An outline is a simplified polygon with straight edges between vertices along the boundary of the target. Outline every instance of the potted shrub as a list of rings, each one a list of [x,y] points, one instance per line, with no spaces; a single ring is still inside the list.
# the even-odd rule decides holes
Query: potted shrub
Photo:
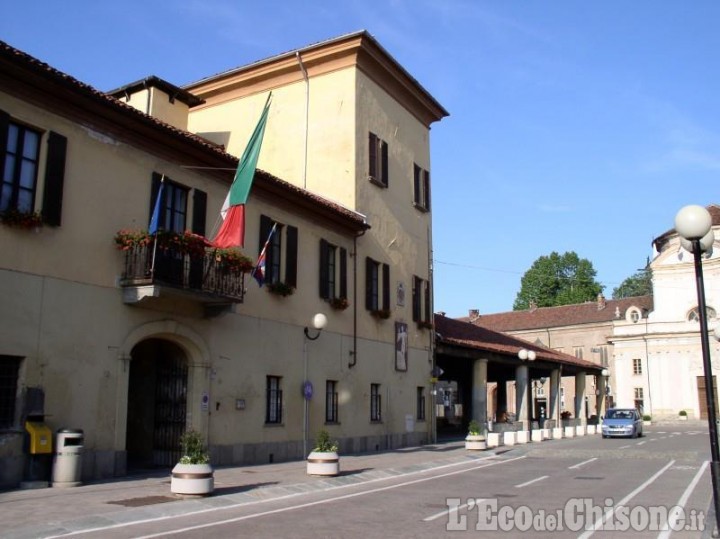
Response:
[[[651,425],[651,415],[647,414],[645,414],[642,416],[643,422],[643,424],[648,426]]]
[[[332,441],[328,432],[324,428],[318,432],[315,443],[315,446],[307,458],[307,475],[335,476],[339,474],[339,464],[338,445],[336,441]]]
[[[178,463],[172,470],[171,483],[171,492],[178,495],[195,496],[207,496],[214,490],[214,483],[213,470],[210,464],[210,459],[206,449],[202,435],[193,429],[187,431],[180,437],[180,443],[182,455]]]
[[[468,433],[465,439],[465,448],[468,450],[485,450],[487,447],[485,436],[482,434],[479,423],[475,420],[471,420],[468,427]]]
[[[683,421],[687,420],[687,412],[684,410],[680,410],[679,413],[679,419]]]

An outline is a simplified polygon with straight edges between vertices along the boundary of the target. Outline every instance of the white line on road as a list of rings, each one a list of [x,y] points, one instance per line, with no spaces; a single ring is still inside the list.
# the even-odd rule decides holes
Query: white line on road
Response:
[[[529,481],[516,485],[515,484],[515,488],[521,488],[532,484],[543,480],[549,477],[550,476],[545,475]]]
[[[642,442],[636,442],[638,443],[635,445],[641,446],[639,445],[643,445],[647,442],[645,441],[640,441]]]
[[[500,461],[496,460],[463,469],[401,483],[336,497],[331,499],[325,499],[252,514],[240,517],[184,528],[143,536],[135,536],[135,539],[146,539],[222,525],[298,509],[309,507],[384,491],[423,482],[432,481],[445,477],[524,459],[527,456],[520,456]],[[47,539],[56,539],[136,525],[179,518],[175,516],[163,516],[136,521],[117,524],[72,532],[46,538]],[[183,516],[195,515],[217,511],[245,507],[257,503],[265,503],[290,498],[296,496],[300,493],[294,493],[286,496],[246,503],[218,507],[185,513]],[[460,463],[453,463],[432,468],[410,472],[401,475],[409,476],[468,463],[464,461]],[[368,480],[364,484],[393,479],[401,476],[386,477]],[[329,487],[326,491],[358,485],[358,484]],[[494,457],[488,457],[479,460],[489,460]]]
[[[658,539],[665,539],[669,538],[673,530],[677,529],[678,521],[689,498],[704,472],[710,462],[705,461],[700,468],[686,489],[669,516],[665,529],[658,535]]]
[[[631,447],[630,445],[626,445],[619,447],[619,449],[625,449]]]
[[[605,512],[604,515],[595,521],[592,526],[592,530],[587,531],[578,537],[578,539],[587,539],[593,535],[602,525],[607,520],[613,515],[616,507],[623,506],[636,495],[646,488],[651,484],[674,464],[676,460],[671,460],[671,461],[646,481]]]
[[[462,509],[464,509],[471,505],[474,507],[478,505],[486,499],[471,499],[468,503],[440,512],[430,516],[423,519],[424,522],[428,522],[448,515],[452,512],[457,512]]]
[[[594,461],[597,460],[597,457],[594,457],[579,463],[572,466],[568,467],[568,469],[576,469],[581,467],[584,465]]]

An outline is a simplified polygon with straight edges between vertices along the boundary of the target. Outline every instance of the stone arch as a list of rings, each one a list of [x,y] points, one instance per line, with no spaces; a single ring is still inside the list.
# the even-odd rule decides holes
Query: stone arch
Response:
[[[203,338],[191,328],[173,320],[164,320],[146,323],[133,329],[128,333],[118,351],[119,358],[129,360],[133,347],[142,341],[149,338],[164,338],[176,343],[184,349],[188,355],[191,367],[210,367],[210,355],[209,350]]]

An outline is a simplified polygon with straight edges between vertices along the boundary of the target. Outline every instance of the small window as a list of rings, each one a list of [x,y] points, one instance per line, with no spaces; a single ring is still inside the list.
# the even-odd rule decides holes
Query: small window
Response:
[[[370,420],[373,422],[380,422],[382,419],[382,413],[380,388],[380,384],[371,383],[370,404]]]
[[[327,380],[326,383],[326,410],[325,423],[335,423],[339,422],[338,409],[338,402],[337,381]]]
[[[579,359],[583,359],[583,357],[584,353],[582,345],[578,347],[574,347],[574,356]]]
[[[642,374],[642,360],[639,358],[635,358],[632,360],[633,368],[633,373],[634,375],[638,375]]]
[[[627,310],[626,315],[626,320],[629,321],[633,323],[637,323],[642,318],[642,314],[640,310],[636,307],[632,307]]]
[[[383,318],[388,318],[390,314],[390,276],[389,265],[374,260],[368,257],[366,260],[366,309]]]
[[[298,232],[296,227],[282,224],[264,215],[261,215],[258,257],[265,248],[264,283],[271,285],[285,284],[294,289],[297,285]]]
[[[688,315],[688,321],[699,322],[699,307],[694,307],[696,308],[692,309]],[[706,306],[706,312],[707,320],[714,319],[717,317],[716,312],[714,308]]]
[[[388,159],[388,144],[370,131],[369,136],[369,168],[368,172],[370,181],[378,186],[386,188],[389,186]]]
[[[320,277],[319,289],[320,297],[329,301],[336,300],[347,299],[347,249],[333,245],[322,238],[320,241]]]
[[[412,300],[412,311],[413,321],[417,322],[418,326],[423,327],[431,327],[432,323],[431,308],[431,293],[429,281],[413,275]]]
[[[161,197],[160,204],[160,211],[158,217],[158,229],[160,229],[181,234],[187,230],[187,209],[189,188],[181,185],[157,173],[153,173],[152,182],[152,191],[150,209],[150,213],[151,219],[154,210],[158,193]],[[159,190],[162,182],[162,190]]]
[[[426,417],[426,406],[425,387],[417,387],[416,392],[416,406],[417,412],[416,417],[418,421],[425,421]]]
[[[7,129],[7,138],[4,150],[4,163],[2,181],[0,192],[0,211],[5,212],[11,210],[23,213],[30,213],[34,211],[40,148],[41,133],[33,129],[17,123],[9,122]]]
[[[416,208],[422,211],[430,211],[430,175],[428,171],[423,169],[415,163],[414,165],[414,204]]]
[[[15,417],[17,393],[18,380],[21,358],[13,356],[4,356],[0,355],[0,429],[5,429],[12,428],[15,423]]]
[[[280,384],[281,380],[281,377],[273,376],[267,376],[266,383],[266,424],[280,424],[282,421],[282,392]]]

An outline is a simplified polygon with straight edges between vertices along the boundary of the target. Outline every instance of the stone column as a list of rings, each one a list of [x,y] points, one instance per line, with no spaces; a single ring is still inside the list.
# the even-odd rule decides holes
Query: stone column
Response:
[[[520,365],[516,367],[515,381],[516,385],[516,422],[522,424],[522,430],[529,430],[530,426],[528,418],[528,396],[529,370],[526,365]]]
[[[482,429],[487,433],[487,421],[488,417],[487,408],[487,373],[488,359],[476,359],[473,364],[472,397],[472,419],[478,422]]]
[[[576,424],[585,426],[587,424],[586,413],[585,388],[586,388],[586,372],[580,372],[575,375],[575,417],[581,420]]]
[[[560,393],[561,383],[560,369],[553,369],[550,376],[549,399],[547,414],[547,419],[552,419],[555,423],[555,427],[562,427],[560,416],[561,408],[560,409],[561,399]]]

